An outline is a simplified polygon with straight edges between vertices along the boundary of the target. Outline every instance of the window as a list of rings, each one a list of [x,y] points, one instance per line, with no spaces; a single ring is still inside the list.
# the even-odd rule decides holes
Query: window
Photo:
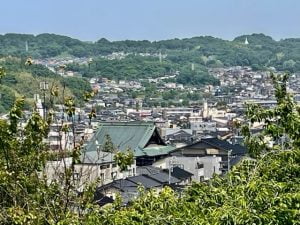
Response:
[[[197,162],[196,167],[196,169],[199,169],[204,168],[204,164],[200,162]]]
[[[200,182],[203,182],[204,180],[204,176],[200,176]]]
[[[105,177],[104,173],[101,173],[100,176],[101,183],[103,183],[105,178]]]
[[[117,175],[117,172],[111,172],[111,178],[112,180],[116,179]]]
[[[76,180],[76,182],[79,178],[79,173],[75,172],[73,175],[74,180]]]
[[[100,167],[101,171],[102,169],[106,169],[109,168],[109,165],[101,165]]]

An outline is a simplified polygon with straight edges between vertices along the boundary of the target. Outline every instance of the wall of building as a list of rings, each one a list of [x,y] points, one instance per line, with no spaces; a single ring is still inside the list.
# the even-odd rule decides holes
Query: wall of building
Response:
[[[191,119],[190,124],[191,130],[198,132],[196,133],[212,132],[216,132],[216,122],[197,121],[192,121]]]
[[[172,166],[176,166],[177,165],[183,169],[189,172],[194,174],[192,177],[193,180],[198,181],[203,181],[212,178],[213,174],[221,174],[220,166],[221,158],[221,157],[212,156],[198,157],[193,157],[178,156],[174,157],[170,157],[160,160],[157,161],[153,163],[153,166],[164,169],[169,169],[170,165],[170,159],[172,162]]]
[[[128,169],[127,171],[120,171],[120,169],[115,163],[97,164],[76,164],[74,170],[75,171],[73,175],[75,181],[77,186],[78,186],[78,190],[83,190],[84,186],[92,182],[100,181],[100,185],[104,185],[118,179],[124,179],[127,177],[136,175],[136,167],[134,162]],[[65,162],[63,160],[59,161],[49,161],[46,165],[45,172],[48,178],[48,183],[54,180],[60,180],[61,175],[65,172],[65,167],[70,168],[72,160],[73,159],[67,158]]]

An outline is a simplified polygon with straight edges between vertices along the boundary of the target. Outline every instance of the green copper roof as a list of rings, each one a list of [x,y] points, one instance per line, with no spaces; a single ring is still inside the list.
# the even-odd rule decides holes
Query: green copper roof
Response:
[[[143,149],[143,152],[148,156],[152,156],[165,155],[169,153],[171,151],[175,149],[175,148],[176,147],[172,146],[166,145],[168,146],[147,146],[147,147]]]
[[[133,150],[136,157],[141,156],[151,156],[167,154],[169,151],[174,149],[174,147],[168,146],[164,143],[163,144],[155,145],[155,147],[149,147],[153,145],[146,146],[156,129],[154,123],[136,122],[115,122],[111,123],[101,123],[97,131],[91,140],[87,145],[85,149],[86,153],[96,151],[96,147],[97,143],[100,148],[105,143],[106,139],[106,135],[109,135],[114,146],[117,150],[124,151],[128,149]]]

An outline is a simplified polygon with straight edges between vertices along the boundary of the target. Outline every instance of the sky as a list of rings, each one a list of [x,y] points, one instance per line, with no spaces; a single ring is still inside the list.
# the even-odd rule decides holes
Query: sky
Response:
[[[292,37],[300,37],[300,0],[294,0],[25,0],[2,0],[0,6],[0,34],[11,33],[27,33],[31,34],[50,33],[65,35],[85,41],[94,41],[104,38],[111,40],[158,40],[208,35],[230,40],[239,35],[257,33],[263,33],[271,36],[277,40]]]

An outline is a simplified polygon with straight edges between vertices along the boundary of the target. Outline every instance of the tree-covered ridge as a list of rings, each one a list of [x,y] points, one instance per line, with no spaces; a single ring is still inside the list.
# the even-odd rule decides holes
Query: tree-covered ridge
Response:
[[[0,54],[5,55],[22,56],[26,56],[30,55],[35,58],[46,57],[51,57],[59,55],[64,52],[68,52],[75,55],[72,51],[77,51],[75,50],[81,46],[87,46],[81,41],[64,36],[51,34],[41,34],[36,36],[28,34],[18,34],[8,33],[10,34],[0,35],[0,50],[1,48]],[[28,52],[26,52],[26,41],[28,46]]]
[[[111,60],[107,59],[99,58],[94,59],[93,62],[88,65],[70,64],[67,65],[67,69],[81,73],[85,77],[92,77],[99,76],[117,80],[132,80],[152,78],[157,78],[167,74],[171,74],[177,71],[180,71],[179,75],[174,78],[171,81],[183,84],[199,85],[214,84],[218,84],[218,80],[212,76],[208,73],[208,69],[204,66],[197,64],[195,65],[195,69],[193,72],[191,69],[191,64],[182,64],[173,62],[167,59],[161,62],[159,62],[157,58],[151,57],[147,57],[136,55],[130,55],[120,60]]]
[[[167,54],[167,60],[172,62],[181,64],[192,63],[200,64],[206,67],[227,66],[237,65],[252,66],[256,69],[261,69],[272,66],[280,70],[300,71],[300,57],[299,53],[300,47],[300,38],[291,38],[275,41],[271,37],[260,34],[245,35],[237,37],[233,41],[229,41],[207,36],[179,39],[174,39],[150,42],[146,40],[140,41],[124,40],[126,41],[110,41],[103,38],[96,42],[84,42],[64,36],[52,34],[29,35],[21,34],[6,34],[0,36],[0,55],[26,56],[30,55],[35,58],[39,58],[56,57],[62,55],[68,55],[78,57],[96,57],[100,55],[106,55],[114,52],[139,53],[160,53]],[[246,37],[248,39],[249,45],[244,44]],[[26,41],[28,46],[28,50],[26,53]]]
[[[26,65],[26,59],[15,58],[11,57],[0,58],[0,68],[4,68],[2,69],[5,70],[5,76],[2,77],[0,87],[0,92],[1,96],[0,101],[0,113],[6,112],[10,109],[14,102],[17,97],[22,96],[26,96],[26,108],[32,108],[34,94],[39,94],[41,99],[44,93],[40,89],[40,82],[48,81],[49,89],[46,94],[48,103],[48,98],[51,87],[57,86],[61,91],[65,85],[65,94],[68,96],[75,96],[78,100],[82,96],[85,91],[89,91],[91,89],[88,81],[84,79],[72,77],[68,78],[64,78],[54,73],[45,67],[41,65]]]

